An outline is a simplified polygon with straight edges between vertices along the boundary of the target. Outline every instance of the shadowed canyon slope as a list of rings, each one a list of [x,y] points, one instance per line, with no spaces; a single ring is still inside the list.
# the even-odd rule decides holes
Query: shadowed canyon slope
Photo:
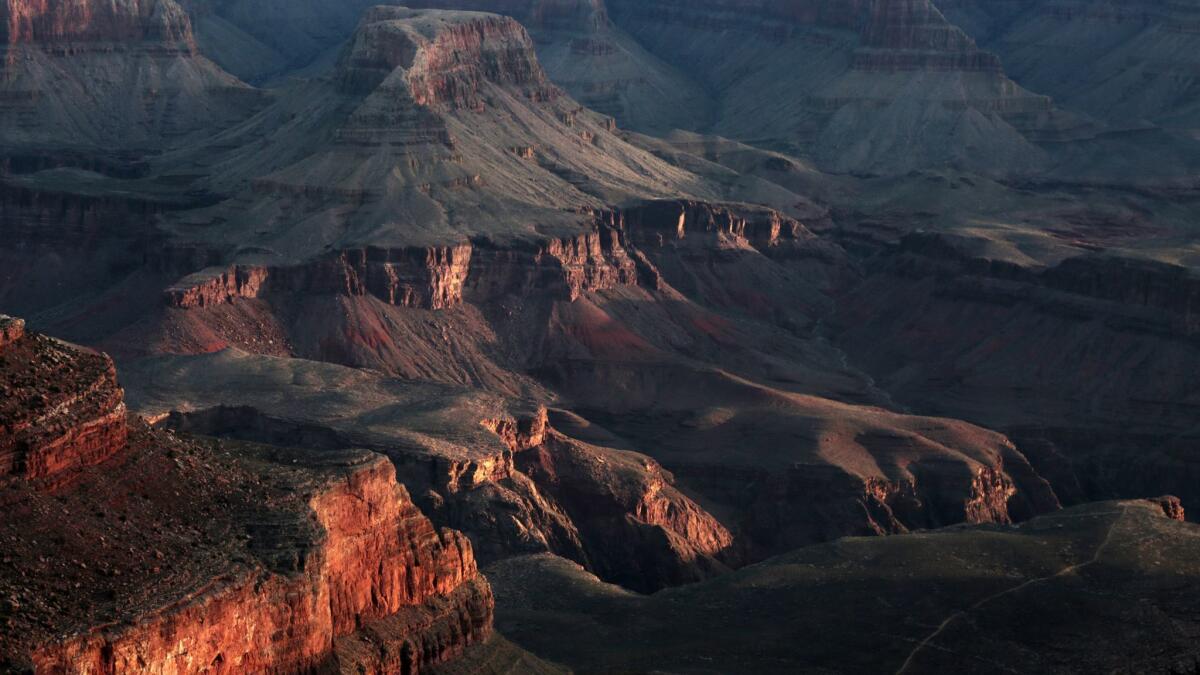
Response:
[[[1017,528],[957,528],[902,537],[852,539],[801,549],[715,580],[644,597],[602,583],[567,562],[544,556],[514,559],[487,569],[497,589],[499,625],[518,640],[581,671],[611,669],[638,672],[664,668],[677,672],[794,672],[797,665],[828,672],[1085,672],[1114,666],[1136,672],[1169,672],[1190,669],[1196,658],[1194,601],[1197,528],[1168,517],[1171,507],[1152,502],[1107,502],[1037,518]]]
[[[1199,158],[1188,2],[1115,4],[1066,0],[414,0],[406,5],[355,0],[0,0],[0,313],[0,358],[0,672],[586,672],[1191,672],[1194,667],[1198,463]]]
[[[1193,2],[1154,2],[1098,3],[1045,0],[996,3],[944,0],[937,5],[986,47],[1002,57],[1010,74],[1025,85],[1053,96],[1063,104],[1135,128],[1151,123],[1182,130],[1194,135],[1198,124],[1196,68],[1200,61],[1197,45],[1200,28],[1200,6]]]

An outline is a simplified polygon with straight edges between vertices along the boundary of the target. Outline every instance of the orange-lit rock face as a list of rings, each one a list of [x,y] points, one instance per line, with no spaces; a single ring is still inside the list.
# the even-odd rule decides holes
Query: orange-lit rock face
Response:
[[[312,503],[313,512],[328,534],[323,576],[329,588],[329,601],[333,633],[339,635],[351,632],[364,622],[393,614],[403,607],[418,605],[434,596],[447,594],[478,575],[470,545],[463,534],[450,530],[437,531],[410,500],[406,491],[396,483],[393,464],[381,457],[369,467],[353,475],[339,488],[317,496]]]
[[[805,256],[820,256],[826,248],[804,225],[771,209],[668,200],[597,214],[595,226],[579,234],[547,239],[535,245],[498,246],[468,243],[444,246],[345,250],[301,265],[278,267],[243,265],[209,269],[187,276],[163,292],[167,306],[185,309],[209,307],[276,294],[336,294],[373,297],[401,307],[445,309],[467,302],[484,303],[505,295],[544,296],[573,301],[584,293],[636,285],[657,286],[657,272],[649,267],[639,249],[661,248],[665,243],[688,241],[698,247],[719,247],[742,241],[773,256],[784,256],[810,247]]]
[[[21,325],[5,316],[0,331],[7,342],[0,344],[0,486],[3,490],[0,536],[5,555],[0,577],[5,629],[0,632],[0,663],[34,668],[37,672],[288,673],[309,671],[328,664],[410,672],[452,657],[491,633],[492,598],[486,582],[478,573],[470,543],[460,532],[436,529],[397,482],[393,463],[367,451],[308,453],[245,445],[233,447],[184,440],[128,420],[111,359],[34,334],[22,335]],[[334,642],[363,629],[387,641],[374,656]]]
[[[5,315],[0,315],[0,349],[1,349],[23,337],[25,333],[25,324],[23,320]]]
[[[409,669],[447,658],[490,633],[491,603],[486,583],[478,576],[468,541],[453,531],[436,532],[396,483],[392,464],[382,457],[361,454],[349,460],[359,464],[321,487],[308,504],[320,528],[313,530],[301,512],[274,521],[248,544],[251,550],[279,569],[269,570],[257,565],[236,565],[220,577],[211,579],[169,604],[132,618],[131,625],[92,629],[64,641],[41,645],[31,657],[38,670],[94,672],[240,673],[247,672],[289,673],[312,669],[333,658],[334,639],[405,610],[403,619],[417,627],[451,623],[456,642],[427,646],[420,631],[403,634],[404,643],[411,643]],[[305,544],[294,549],[296,538]]]
[[[0,326],[0,478],[11,476],[33,479],[45,479],[108,459],[124,446],[127,432],[125,406],[112,361],[106,356],[61,343],[39,335],[25,334],[20,320],[4,318]]]

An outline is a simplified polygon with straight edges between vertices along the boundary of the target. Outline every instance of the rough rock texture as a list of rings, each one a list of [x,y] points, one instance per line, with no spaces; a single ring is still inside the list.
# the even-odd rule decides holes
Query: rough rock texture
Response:
[[[470,542],[459,532],[435,528],[410,500],[387,458],[360,450],[315,454],[265,447],[184,440],[128,419],[110,359],[31,333],[0,349],[0,385],[3,389],[0,489],[0,535],[5,554],[0,570],[1,666],[51,672],[298,672],[350,662],[381,672],[397,669],[410,673],[452,658],[490,635],[492,603],[489,587],[476,570]],[[341,645],[350,640],[377,640],[375,656]]]
[[[21,319],[4,315],[0,315],[0,349],[4,348],[25,336],[25,322]]]
[[[546,556],[517,558],[486,569],[497,591],[497,626],[519,645],[583,672],[595,669],[789,673],[804,670],[847,672],[1089,672],[1114,666],[1145,672],[1188,671],[1200,656],[1194,641],[1197,526],[1169,519],[1155,501],[1103,502],[1043,516],[1016,527],[960,527],[899,537],[849,539],[800,549],[710,581],[642,597],[605,584],[566,562]]]
[[[25,334],[21,320],[3,316],[0,320],[0,392],[0,480],[14,477],[28,479],[58,479],[60,475],[107,460],[123,448],[127,438],[126,408],[113,363],[107,356],[62,343],[37,334]]]

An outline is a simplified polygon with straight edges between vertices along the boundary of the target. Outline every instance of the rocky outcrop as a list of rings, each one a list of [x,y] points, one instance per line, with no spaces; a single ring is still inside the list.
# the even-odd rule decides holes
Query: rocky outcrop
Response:
[[[302,513],[251,530],[250,551],[266,563],[267,570],[239,569],[148,615],[132,617],[126,625],[93,629],[84,634],[34,648],[31,660],[39,670],[84,670],[98,672],[123,672],[134,669],[158,669],[179,672],[294,672],[311,670],[334,658],[334,639],[362,630],[378,631],[381,623],[397,624],[383,654],[395,649],[393,659],[409,673],[446,660],[490,634],[491,599],[487,584],[477,574],[468,541],[455,531],[436,531],[395,483],[393,466],[384,458],[360,456],[349,461],[344,475],[317,489],[308,503],[316,523],[308,528]]]
[[[376,7],[367,11],[342,61],[339,75],[346,86],[358,91],[370,91],[394,77],[392,86],[403,80],[413,103],[419,106],[449,106],[453,108],[477,109],[484,105],[481,88],[485,81],[517,89],[533,100],[548,100],[557,96],[557,91],[545,76],[534,52],[533,45],[524,28],[512,19],[487,15],[459,15],[453,23],[444,22],[449,14],[433,15],[398,7]]]
[[[0,665],[50,672],[294,673],[347,665],[414,673],[451,659],[491,635],[492,597],[486,581],[478,574],[470,541],[460,532],[433,527],[397,481],[394,465],[382,456],[358,449],[312,454],[263,446],[198,443],[150,429],[128,416],[110,358],[21,330],[19,322],[3,316],[0,326],[7,341],[0,346],[0,536],[5,552],[0,578],[4,631],[0,631]],[[367,653],[351,644],[375,639],[376,648]]]
[[[424,249],[370,249],[345,252],[300,266],[271,268],[263,266],[237,265],[226,268],[210,268],[186,277],[164,291],[166,305],[186,309],[226,304],[236,300],[265,297],[269,293],[297,293],[363,295],[369,294],[394,305],[440,309],[458,304],[462,299],[462,290],[473,250],[468,244]]]
[[[0,315],[0,350],[24,337],[25,333],[25,322],[21,319],[4,315]]]
[[[549,551],[578,562],[607,580],[648,592],[713,576],[740,560],[731,550],[732,536],[717,520],[675,487],[673,477],[649,457],[581,442],[564,435],[548,425],[546,410],[454,420],[465,428],[442,428],[435,437],[412,436],[413,430],[425,426],[420,420],[395,421],[393,439],[367,436],[345,425],[271,415],[248,407],[222,407],[171,414],[164,422],[170,428],[193,433],[320,448],[329,453],[354,443],[366,443],[391,457],[399,477],[435,521],[469,534],[481,559],[491,561],[519,553]],[[467,441],[473,424],[496,435],[477,439],[465,458],[456,445]]]
[[[122,390],[117,383],[114,365],[107,356],[62,343],[37,334],[25,334],[20,320],[0,316],[0,392],[0,479],[14,477],[35,480],[61,479],[71,472],[109,459],[124,447],[127,435],[126,412]]]
[[[600,577],[644,593],[717,575],[737,559],[728,553],[734,538],[724,526],[674,486],[674,478],[646,456],[597,448],[552,431],[541,445],[514,456],[515,463],[571,520],[582,541],[583,564]]]

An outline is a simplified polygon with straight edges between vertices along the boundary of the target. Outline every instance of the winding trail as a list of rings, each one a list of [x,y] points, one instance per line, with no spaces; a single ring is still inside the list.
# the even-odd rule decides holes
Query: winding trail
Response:
[[[894,675],[902,675],[908,671],[918,655],[955,622],[988,604],[1003,597],[1019,592],[1027,587],[1049,581],[1073,573],[1098,562],[1110,544],[1116,530],[1126,515],[1127,509],[1122,507],[1108,530],[1104,539],[1089,559],[1066,566],[1054,574],[1028,580],[1018,585],[985,597],[965,609],[954,612],[939,624],[937,628],[916,645]]]

